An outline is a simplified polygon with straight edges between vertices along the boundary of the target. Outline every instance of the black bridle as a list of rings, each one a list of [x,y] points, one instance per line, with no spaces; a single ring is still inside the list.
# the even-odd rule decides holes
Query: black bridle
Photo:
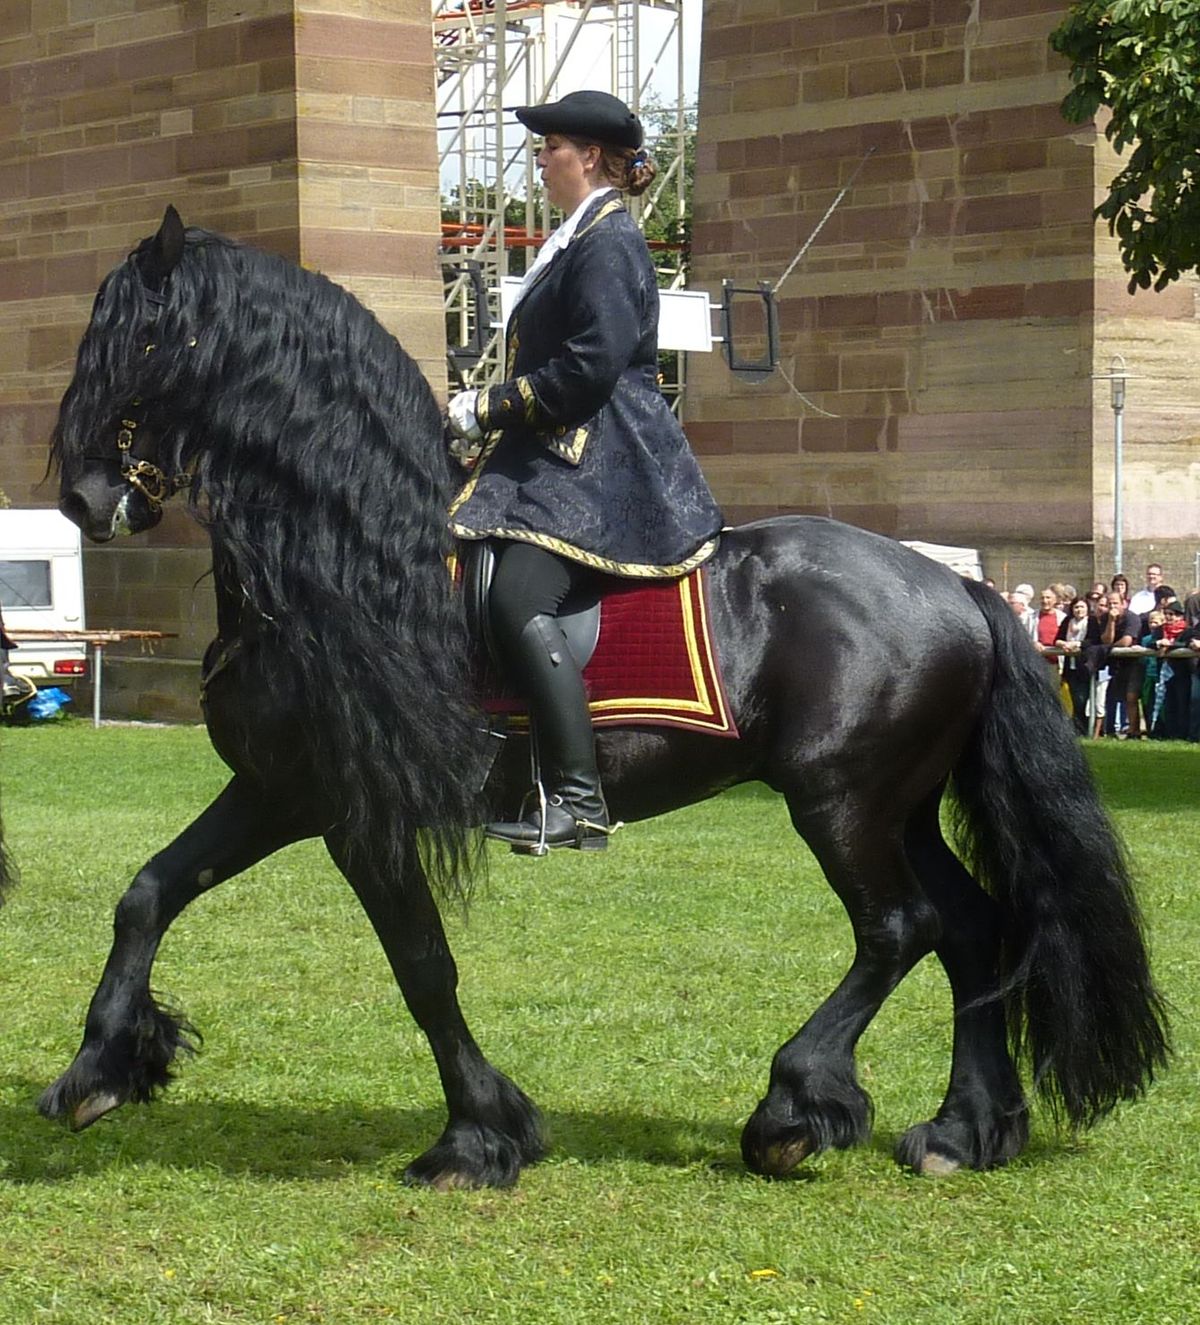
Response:
[[[152,512],[159,513],[164,503],[178,491],[192,482],[193,475],[189,470],[169,476],[158,464],[136,457],[133,453],[134,436],[141,420],[131,417],[123,417],[115,439],[122,478],[141,494]],[[151,327],[156,324],[167,301],[164,294],[149,289],[143,282],[142,287],[143,293],[154,310],[150,322]],[[130,402],[130,414],[143,403],[136,395]],[[155,342],[147,342],[144,353],[149,355],[157,348]],[[197,344],[193,337],[191,345]]]

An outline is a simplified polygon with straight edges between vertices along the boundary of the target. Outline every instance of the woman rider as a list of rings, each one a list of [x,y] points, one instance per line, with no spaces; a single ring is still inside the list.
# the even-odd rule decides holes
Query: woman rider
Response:
[[[621,192],[641,193],[655,176],[638,118],[618,99],[600,91],[579,91],[547,105],[517,109],[517,119],[545,139],[536,159],[549,201],[567,215],[528,271],[507,327],[507,379],[499,386],[458,394],[449,405],[450,428],[459,438],[484,444],[469,480],[450,508],[450,528],[460,539],[493,539],[498,559],[489,601],[493,636],[511,682],[529,703],[546,793],[544,826],[539,806],[517,822],[488,825],[487,834],[525,852],[545,845],[600,849],[611,830],[598,774],[590,715],[580,671],[556,619],[566,596],[602,575],[662,579],[687,574],[714,552],[722,518],[682,431],[657,385],[657,281],[646,243],[621,201]]]

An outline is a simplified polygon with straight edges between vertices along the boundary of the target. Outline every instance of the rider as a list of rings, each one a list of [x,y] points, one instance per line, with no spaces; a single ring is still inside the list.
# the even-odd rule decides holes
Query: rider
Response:
[[[620,197],[643,192],[655,175],[638,119],[621,100],[600,91],[579,91],[550,104],[517,109],[517,119],[545,139],[536,158],[549,201],[566,215],[526,274],[507,328],[507,379],[499,386],[457,394],[449,408],[450,429],[461,439],[484,444],[469,480],[450,508],[450,528],[460,539],[493,539],[498,559],[489,603],[493,634],[511,681],[529,703],[547,795],[544,827],[540,807],[515,822],[488,825],[487,834],[528,852],[543,836],[547,846],[602,848],[611,829],[601,789],[584,683],[556,617],[568,594],[602,575],[659,579],[683,576],[715,551],[721,516],[681,428],[658,387],[657,338],[658,290],[647,246]]]

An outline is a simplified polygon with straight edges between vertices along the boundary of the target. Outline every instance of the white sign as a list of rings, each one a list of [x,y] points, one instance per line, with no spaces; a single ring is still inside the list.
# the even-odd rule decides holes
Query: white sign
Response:
[[[660,313],[658,327],[658,345],[660,350],[671,350],[709,352],[713,349],[709,295],[704,291],[659,291]],[[502,323],[493,325],[507,325],[521,282],[521,277],[505,277],[499,287]]]

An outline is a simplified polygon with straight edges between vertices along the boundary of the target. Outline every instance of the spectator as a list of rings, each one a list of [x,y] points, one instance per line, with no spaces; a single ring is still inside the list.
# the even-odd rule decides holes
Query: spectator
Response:
[[[1106,729],[1107,734],[1122,734],[1116,723],[1116,710],[1119,699],[1124,701],[1128,737],[1138,739],[1141,735],[1138,704],[1141,679],[1141,667],[1135,665],[1138,659],[1118,658],[1110,660],[1110,683],[1107,696]],[[1108,613],[1102,632],[1102,643],[1111,648],[1128,648],[1141,639],[1140,618],[1129,610],[1121,594],[1115,592],[1110,594]]]
[[[1032,586],[1025,584],[1019,584],[1009,595],[1008,601],[1018,619],[1032,641],[1036,636],[1036,615],[1032,610],[1030,606],[1033,596]]]
[[[1057,641],[1059,626],[1064,619],[1064,613],[1058,608],[1058,597],[1052,585],[1041,591],[1039,609],[1037,613],[1034,634],[1034,642],[1039,651],[1054,647]],[[1053,670],[1056,679],[1058,675],[1059,660],[1056,655],[1048,655],[1047,660]]]
[[[1117,572],[1112,578],[1110,582],[1109,589],[1110,595],[1115,592],[1119,593],[1123,601],[1129,597],[1129,585],[1127,577],[1121,572]]]
[[[1200,589],[1194,589],[1184,600],[1185,629],[1177,639],[1177,647],[1187,647],[1200,655]],[[1200,664],[1193,658],[1191,668],[1192,672],[1190,714],[1187,740],[1200,743]]]
[[[1158,657],[1138,661],[1141,668],[1141,682],[1139,691],[1144,731],[1146,735],[1153,737],[1159,717],[1162,701],[1162,689],[1161,666]],[[1143,632],[1138,641],[1143,648],[1154,649],[1162,638],[1164,614],[1157,606],[1142,618]]]
[[[1151,732],[1165,739],[1184,740],[1189,738],[1192,683],[1196,665],[1193,660],[1162,657],[1159,663],[1160,680],[1159,723]],[[1184,606],[1176,597],[1164,602],[1162,610],[1164,619],[1160,637],[1155,643],[1161,656],[1182,643],[1185,647],[1188,641],[1183,638],[1188,632]]]
[[[1063,652],[1063,678],[1070,695],[1072,716],[1079,735],[1088,735],[1088,705],[1101,648],[1101,624],[1098,618],[1090,613],[1088,599],[1078,595],[1071,601],[1069,611],[1059,624],[1056,639]]]
[[[1110,677],[1110,673],[1106,658],[1103,653],[1098,653],[1096,657],[1095,684],[1092,691],[1093,703],[1091,715],[1093,725],[1092,736],[1099,739],[1104,733],[1107,695]],[[1107,586],[1101,585],[1099,593],[1093,599],[1092,594],[1095,590],[1089,592],[1089,609],[1091,615],[1101,631],[1107,619],[1109,600]]]
[[[1194,627],[1200,624],[1200,589],[1194,589],[1184,600],[1184,614],[1187,627]]]
[[[1157,563],[1151,563],[1146,568],[1146,585],[1131,596],[1129,603],[1130,610],[1144,616],[1152,610],[1155,605],[1155,590],[1162,584],[1163,578],[1162,566]]]

